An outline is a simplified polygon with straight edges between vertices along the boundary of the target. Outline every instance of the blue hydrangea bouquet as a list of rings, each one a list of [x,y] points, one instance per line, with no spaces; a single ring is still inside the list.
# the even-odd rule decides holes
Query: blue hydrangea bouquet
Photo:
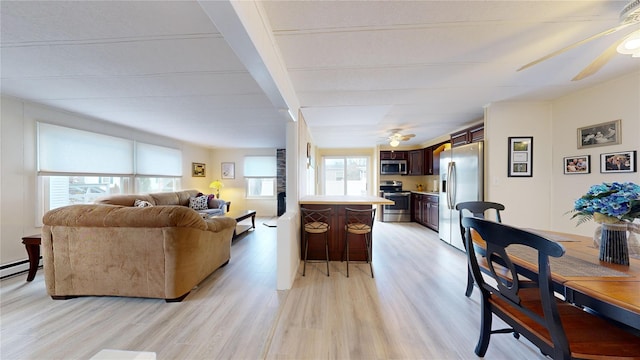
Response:
[[[640,217],[640,186],[630,182],[620,183],[615,182],[611,183],[605,183],[591,186],[587,193],[575,201],[574,208],[570,213],[574,213],[571,219],[578,218],[577,226],[592,219],[597,222],[602,223],[612,223],[631,222]]]

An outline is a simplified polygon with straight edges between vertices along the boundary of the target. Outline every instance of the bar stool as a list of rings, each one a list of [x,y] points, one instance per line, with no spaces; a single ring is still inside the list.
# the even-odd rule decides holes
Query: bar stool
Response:
[[[465,244],[465,229],[462,223],[462,219],[467,216],[465,213],[466,211],[470,212],[472,216],[484,219],[485,217],[485,212],[489,210],[495,210],[495,221],[502,222],[501,219],[500,211],[506,210],[503,204],[493,202],[477,201],[459,202],[455,207],[459,212],[459,224],[461,235],[463,240],[463,244]],[[468,270],[467,288],[466,286],[465,296],[470,297],[473,291],[474,280],[470,270]],[[478,248],[475,252],[483,256],[484,256],[484,250]]]
[[[315,234],[315,235],[322,234],[324,238],[326,256],[327,276],[329,276],[329,255],[328,236],[330,228],[330,218],[332,209],[330,208],[317,210],[313,209],[301,208],[302,218],[303,242],[304,240],[305,253],[303,271],[303,276],[305,276],[306,270],[307,258],[310,235]]]
[[[345,249],[347,265],[347,277],[349,277],[349,235],[362,235],[367,253],[366,261],[370,266],[372,279],[374,276],[372,265],[372,232],[375,216],[376,208],[366,209],[361,210],[357,209],[346,208],[345,213],[346,213],[345,224]]]

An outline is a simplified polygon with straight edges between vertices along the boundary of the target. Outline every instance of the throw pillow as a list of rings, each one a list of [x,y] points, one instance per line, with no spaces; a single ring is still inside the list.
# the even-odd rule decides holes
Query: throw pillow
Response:
[[[208,199],[206,195],[195,197],[190,197],[189,203],[189,207],[195,210],[204,210],[208,209]]]
[[[152,206],[154,205],[149,202],[144,200],[136,199],[134,203],[134,207],[142,207],[140,208],[149,207],[154,207]]]

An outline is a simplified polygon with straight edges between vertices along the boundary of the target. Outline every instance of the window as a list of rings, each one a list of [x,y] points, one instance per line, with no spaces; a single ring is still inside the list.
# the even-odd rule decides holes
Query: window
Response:
[[[324,190],[325,195],[341,196],[348,195],[359,195],[357,196],[367,195],[368,162],[368,157],[323,157],[324,167]]]
[[[247,198],[274,198],[276,195],[276,175],[277,171],[276,158],[275,156],[247,156],[244,160],[244,175],[246,183],[246,194]]]
[[[168,177],[151,177],[135,176],[135,193],[145,193],[168,192],[172,192],[177,191],[181,189],[180,184],[180,178]]]
[[[91,203],[98,198],[112,194],[116,194],[125,193],[128,188],[128,179],[123,177],[82,176],[44,176],[40,178],[43,183],[44,207],[45,211],[68,205]]]
[[[37,150],[38,178],[41,204],[39,208],[43,212],[62,206],[94,202],[97,198],[112,194],[175,191],[179,189],[182,169],[182,155],[180,150],[166,147],[136,142],[131,140],[38,122]]]

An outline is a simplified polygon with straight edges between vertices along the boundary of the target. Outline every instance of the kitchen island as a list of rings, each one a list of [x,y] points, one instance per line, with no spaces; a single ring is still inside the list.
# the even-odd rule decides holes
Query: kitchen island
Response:
[[[371,209],[372,206],[394,204],[394,202],[390,200],[375,196],[307,196],[300,199],[299,203],[301,207],[312,209],[322,209],[331,208],[332,210],[330,225],[329,240],[329,259],[332,261],[341,261],[345,247],[345,232],[346,208],[359,209]],[[309,260],[325,260],[324,240],[314,241],[313,236],[320,236],[322,235],[312,234],[309,242],[308,257]],[[350,241],[350,251],[349,258],[353,261],[366,261],[366,249],[363,241],[355,241]],[[301,258],[304,258],[304,244],[301,243]],[[301,242],[303,238],[301,235]]]

